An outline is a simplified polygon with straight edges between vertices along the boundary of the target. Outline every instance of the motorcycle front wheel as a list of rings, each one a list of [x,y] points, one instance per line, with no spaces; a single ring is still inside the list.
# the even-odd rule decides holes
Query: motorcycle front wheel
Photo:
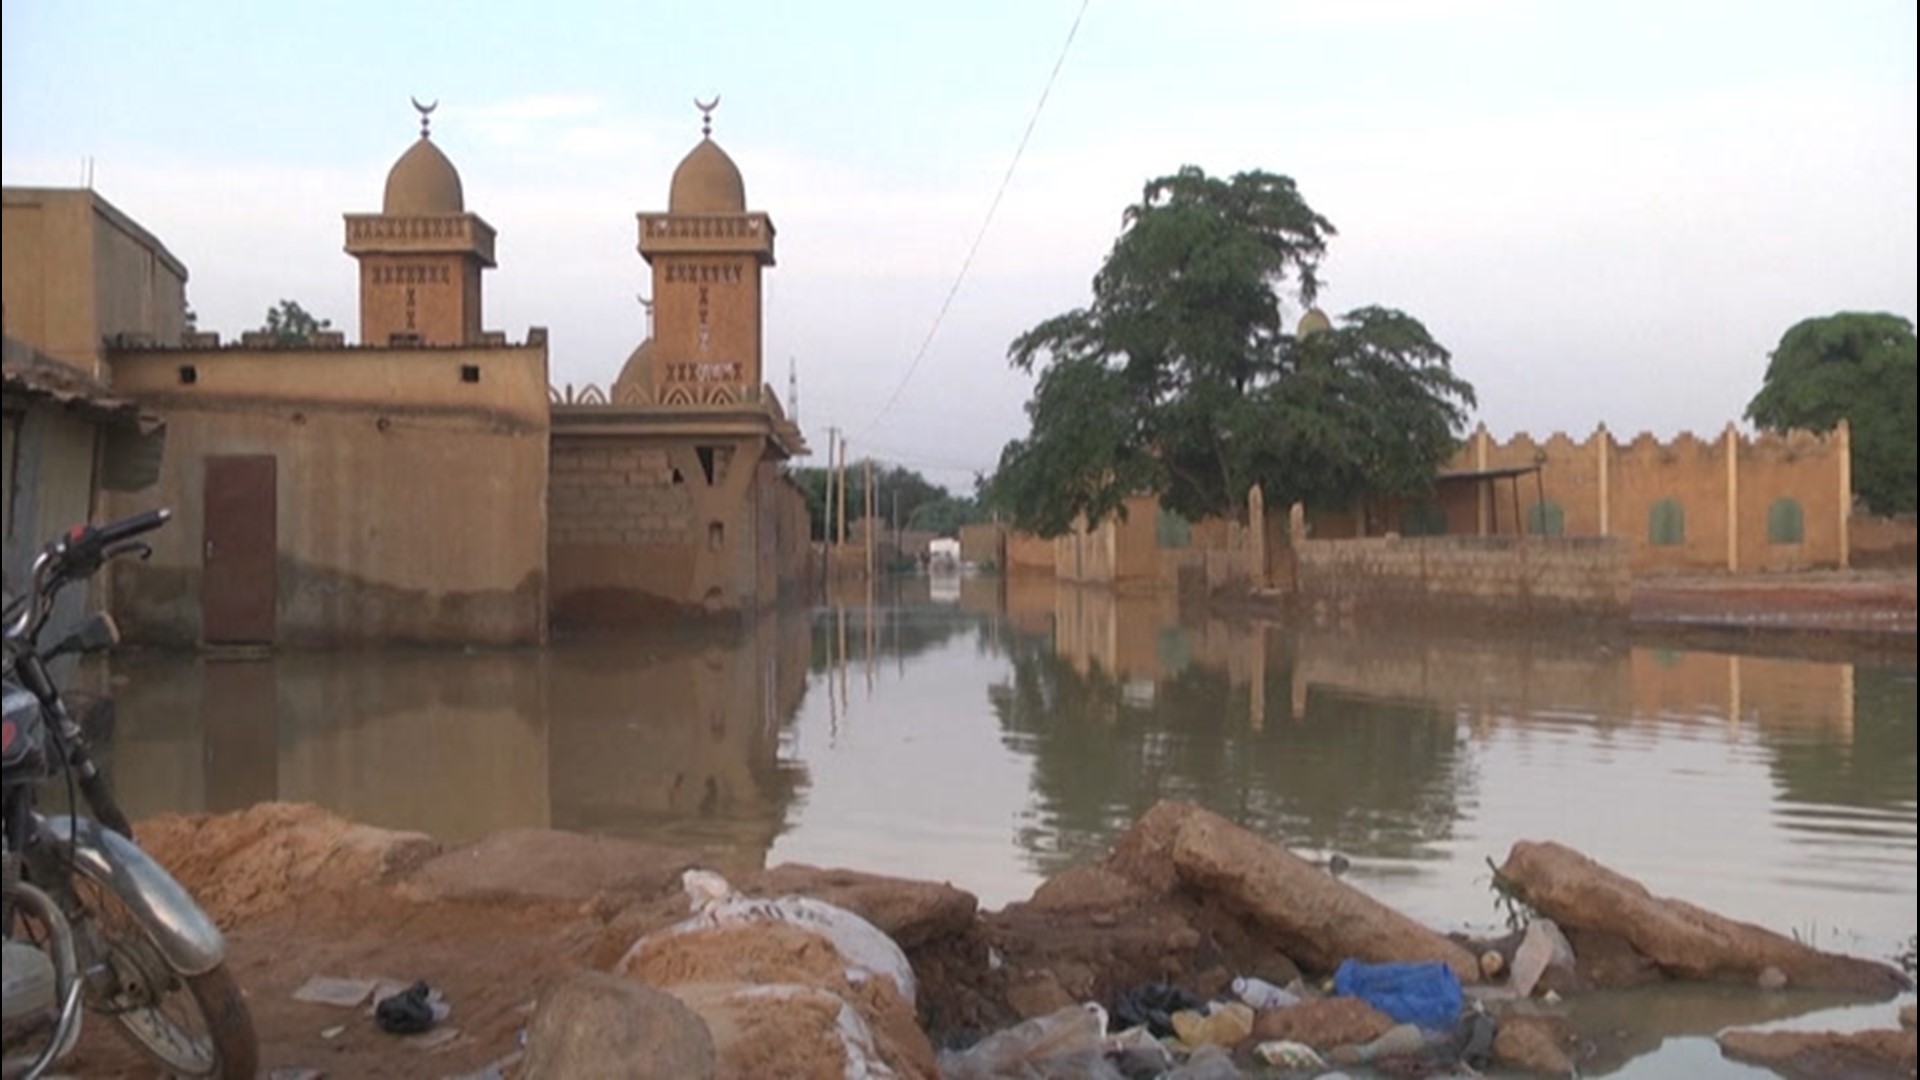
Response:
[[[183,975],[173,970],[156,944],[152,933],[113,891],[82,875],[75,875],[74,894],[82,913],[74,913],[75,931],[95,963],[103,964],[106,972],[99,981],[90,980],[86,994],[88,1009],[110,1018],[141,1053],[175,1076],[227,1080],[252,1080],[258,1064],[257,1038],[242,991],[224,963],[198,975]]]

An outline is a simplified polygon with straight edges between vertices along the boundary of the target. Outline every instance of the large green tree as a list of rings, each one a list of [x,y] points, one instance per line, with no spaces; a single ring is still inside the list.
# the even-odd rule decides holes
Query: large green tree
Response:
[[[260,329],[274,336],[277,343],[284,345],[299,345],[310,344],[317,333],[331,329],[331,320],[316,317],[307,311],[295,300],[282,299],[266,313],[265,323]]]
[[[1803,320],[1789,328],[1772,354],[1762,387],[1746,408],[1747,419],[1772,431],[1799,428],[1828,432],[1844,417],[1850,424],[1853,490],[1875,513],[1913,512],[1916,508],[1916,459],[1920,454],[1916,433],[1916,339],[1914,323],[1894,314],[1848,312]]]
[[[1290,178],[1255,170],[1222,180],[1191,167],[1147,183],[1141,201],[1126,211],[1122,232],[1094,280],[1092,304],[1044,321],[1011,343],[1011,364],[1039,375],[1028,409],[1030,434],[1005,446],[992,485],[992,500],[1021,526],[1048,536],[1064,532],[1080,514],[1095,522],[1121,510],[1123,499],[1137,493],[1157,493],[1165,506],[1191,519],[1241,513],[1250,486],[1261,485],[1269,504],[1342,505],[1363,494],[1404,494],[1428,488],[1436,467],[1453,452],[1474,398],[1471,387],[1451,371],[1449,353],[1411,316],[1383,307],[1363,307],[1310,336],[1289,334],[1282,293],[1311,306],[1319,288],[1318,267],[1335,228],[1307,204]]]

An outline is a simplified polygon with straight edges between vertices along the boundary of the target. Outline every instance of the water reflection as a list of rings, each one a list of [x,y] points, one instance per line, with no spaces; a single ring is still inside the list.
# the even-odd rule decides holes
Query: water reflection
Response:
[[[219,661],[161,653],[117,660],[116,692],[121,720],[107,756],[126,805],[136,816],[165,809],[223,811],[271,799],[318,802],[359,821],[425,831],[457,842],[505,827],[542,826],[635,836],[705,849],[726,866],[758,866],[781,827],[804,771],[779,755],[781,734],[805,692],[808,620],[770,618],[754,628],[671,639],[635,638],[567,643],[545,651],[293,653],[255,661]]]
[[[728,867],[795,859],[956,881],[993,906],[1026,896],[1044,874],[1103,853],[1126,826],[1161,797],[1198,800],[1292,847],[1351,858],[1353,880],[1418,917],[1447,925],[1497,923],[1484,864],[1524,837],[1568,842],[1667,893],[1858,951],[1885,953],[1912,933],[1915,880],[1915,685],[1912,671],[1596,644],[1584,638],[1310,634],[1183,613],[1166,602],[1030,582],[964,577],[921,582],[868,608],[864,587],[813,614],[691,636],[564,641],[542,651],[292,654],[244,664],[154,654],[116,661],[121,719],[113,763],[130,810],[232,809],[270,798],[318,801],[358,819],[465,839],[502,826],[553,826],[697,845]]]

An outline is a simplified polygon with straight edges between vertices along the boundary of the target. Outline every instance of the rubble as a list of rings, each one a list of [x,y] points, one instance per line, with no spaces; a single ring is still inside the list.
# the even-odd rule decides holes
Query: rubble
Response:
[[[1806,989],[1827,989],[1890,997],[1910,987],[1910,981],[1897,969],[1879,962],[1823,952],[1766,929],[1720,916],[1685,902],[1653,896],[1644,886],[1561,844],[1523,841],[1516,843],[1498,874],[1532,908],[1563,926],[1602,931],[1624,939],[1671,976],[1684,979],[1744,982],[1754,986],[1767,968],[1776,968],[1790,986]]]

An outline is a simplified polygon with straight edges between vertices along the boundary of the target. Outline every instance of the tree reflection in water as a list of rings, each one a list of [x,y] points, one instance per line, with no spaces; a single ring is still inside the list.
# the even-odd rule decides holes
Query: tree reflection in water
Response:
[[[1407,861],[1443,858],[1433,846],[1450,838],[1473,777],[1450,716],[1431,706],[1379,700],[1317,689],[1308,692],[1303,716],[1252,726],[1249,686],[1233,684],[1225,673],[1191,665],[1156,682],[1151,691],[1115,680],[1095,664],[1081,674],[1044,639],[1018,638],[1007,643],[1013,679],[988,691],[1008,747],[1032,757],[1035,806],[1017,836],[1038,873],[1047,874],[1103,856],[1119,833],[1161,798],[1193,800],[1296,850],[1337,851],[1359,860]],[[1291,693],[1291,663],[1266,663],[1266,700],[1288,701]]]

